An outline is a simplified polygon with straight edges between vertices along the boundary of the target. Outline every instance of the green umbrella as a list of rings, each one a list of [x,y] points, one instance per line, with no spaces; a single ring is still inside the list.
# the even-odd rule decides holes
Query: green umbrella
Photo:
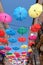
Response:
[[[27,33],[27,28],[23,27],[20,27],[17,32],[22,35],[26,33]]]
[[[12,55],[12,53],[10,52],[5,53],[8,55]]]

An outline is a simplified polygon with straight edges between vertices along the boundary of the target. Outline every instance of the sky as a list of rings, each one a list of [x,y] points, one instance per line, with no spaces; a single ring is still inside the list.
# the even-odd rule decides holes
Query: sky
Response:
[[[17,39],[19,39],[17,38],[21,36],[20,33],[19,35],[17,31],[18,29],[19,28],[23,26],[27,28],[28,30],[27,34],[25,34],[22,36],[26,37],[27,41],[23,44],[28,44],[28,40],[29,30],[30,25],[31,27],[32,21],[33,20],[30,16],[29,18],[29,14],[26,19],[22,21],[17,21],[14,17],[13,15],[14,9],[20,6],[26,8],[27,12],[31,5],[32,5],[37,2],[35,1],[37,0],[1,0],[4,11],[5,12],[12,16],[12,21],[9,25],[9,27],[13,28],[16,32],[16,35],[12,36]],[[20,47],[22,43],[21,43],[17,41],[16,43],[11,43],[13,44],[9,43],[9,45],[11,48],[13,48],[11,47],[16,46]],[[19,48],[21,49],[17,50],[17,52],[22,52],[23,50],[24,49]],[[14,50],[9,51],[12,52],[14,52]],[[26,49],[24,50],[26,51],[28,50]]]

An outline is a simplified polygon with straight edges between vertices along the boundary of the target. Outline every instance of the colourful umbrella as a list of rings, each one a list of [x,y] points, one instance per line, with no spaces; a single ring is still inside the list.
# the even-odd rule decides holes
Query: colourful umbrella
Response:
[[[41,25],[37,23],[38,24],[34,24],[34,27],[37,29],[41,29]]]
[[[8,56],[8,58],[13,60],[15,56]]]
[[[5,49],[6,51],[10,51],[12,49],[8,46],[6,46]]]
[[[12,53],[10,52],[5,53],[8,55],[12,55]]]
[[[19,50],[21,48],[17,47],[13,47],[13,50]]]
[[[27,16],[27,10],[25,8],[21,7],[17,7],[14,11],[14,18],[15,16],[16,20],[20,20],[20,21],[25,19]]]
[[[31,26],[30,30],[33,32],[38,32],[41,28],[40,24],[35,24]]]
[[[20,57],[20,53],[18,52],[14,52],[15,55],[18,59]]]
[[[35,45],[35,42],[31,41],[28,43],[28,47],[29,46]]]
[[[16,31],[11,28],[7,28],[9,29],[6,29],[6,34],[9,35],[15,35],[16,32],[14,32]]]
[[[32,48],[28,49],[28,53],[32,53],[34,51],[31,49]]]
[[[0,42],[3,44],[6,44],[8,42],[6,38],[0,38]]]
[[[14,43],[18,41],[17,40],[16,38],[8,38],[8,40],[10,43]]]
[[[31,35],[27,38],[30,40],[36,40],[37,38],[37,36],[35,35]]]
[[[31,31],[34,32],[38,32],[38,30],[34,28],[34,26],[33,24],[30,28]]]
[[[5,54],[5,50],[0,50],[0,53]]]
[[[12,21],[12,17],[6,13],[0,13],[0,21],[4,22],[5,23],[10,23]]]
[[[16,58],[14,54],[13,56],[11,52],[8,52],[6,56],[8,59],[12,59],[12,61],[15,57]]]
[[[0,29],[0,37],[3,37],[5,34],[4,30]]]
[[[25,51],[21,53],[23,55],[21,56],[26,56],[27,55],[27,51],[26,53]]]
[[[20,53],[22,54],[26,54],[28,52],[23,51],[25,52]]]
[[[42,5],[38,3],[37,3],[33,5],[32,5],[29,10],[28,12],[30,17],[35,18],[40,16],[42,12]]]
[[[0,46],[0,50],[3,50],[5,47],[4,46]]]
[[[21,45],[21,48],[26,49],[24,48],[28,48],[28,46],[26,45]]]
[[[21,27],[18,29],[18,33],[22,35],[26,33],[27,33],[27,28],[23,27]]]
[[[19,37],[18,40],[20,42],[25,42],[26,40],[26,38],[24,37]]]

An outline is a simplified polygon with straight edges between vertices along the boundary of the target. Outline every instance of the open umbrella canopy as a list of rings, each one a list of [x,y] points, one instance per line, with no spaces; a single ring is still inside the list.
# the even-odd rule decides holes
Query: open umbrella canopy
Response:
[[[14,43],[17,42],[17,39],[12,37],[13,38],[8,38],[8,40],[10,43]]]
[[[35,35],[31,35],[27,38],[30,40],[36,40],[37,38],[37,36]]]
[[[0,50],[0,53],[5,54],[6,51],[3,49],[4,50]]]
[[[22,35],[26,33],[27,33],[27,28],[23,27],[20,27],[17,32]]]
[[[17,47],[13,47],[13,50],[19,50],[21,48]]]
[[[6,57],[13,60],[15,57],[16,56],[12,56],[8,55],[10,56]]]
[[[4,46],[0,46],[0,50],[3,50],[5,47]]]
[[[38,32],[38,30],[34,28],[34,26],[33,24],[30,28],[31,31],[34,32]]]
[[[31,26],[30,30],[33,32],[38,32],[41,28],[40,24],[35,24]]]
[[[5,50],[10,51],[11,49],[8,45],[7,47],[6,45]]]
[[[30,48],[29,50],[28,48],[28,53],[30,53],[34,51]]]
[[[34,24],[34,27],[37,29],[41,29],[41,25],[37,23],[38,24]]]
[[[30,17],[35,18],[40,16],[42,12],[42,5],[38,3],[37,3],[33,5],[32,5],[29,10],[28,12]]]
[[[26,49],[24,48],[28,48],[28,46],[26,45],[21,45],[21,48]]]
[[[4,30],[0,29],[0,37],[3,37],[5,34]]]
[[[23,55],[21,56],[26,56],[27,54],[27,52],[25,51],[21,53]]]
[[[6,23],[10,23],[12,21],[12,17],[8,14],[3,12],[4,13],[0,13],[0,21]]]
[[[21,7],[16,7],[18,8],[14,9],[14,15],[15,19],[20,21],[25,19],[27,16],[27,10],[25,8]]]
[[[28,43],[28,47],[29,46],[35,45],[35,42],[31,41]]]
[[[3,45],[5,43],[6,44],[8,42],[6,38],[0,38],[0,41]]]
[[[26,40],[26,38],[24,37],[19,37],[18,40],[20,42],[25,42]]]
[[[6,29],[6,34],[9,35],[15,35],[16,32],[14,32],[16,31],[11,28],[7,28],[9,29]]]
[[[5,54],[5,50],[0,50],[0,53]]]
[[[10,52],[5,53],[8,55],[12,55],[12,53]]]
[[[15,55],[18,59],[20,57],[20,53],[18,52],[14,52]]]

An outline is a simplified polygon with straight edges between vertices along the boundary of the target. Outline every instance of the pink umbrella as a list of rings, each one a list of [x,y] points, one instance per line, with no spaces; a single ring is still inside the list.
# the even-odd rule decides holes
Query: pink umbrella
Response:
[[[14,52],[15,55],[18,59],[20,57],[20,53],[18,52]]]
[[[27,38],[30,40],[36,40],[37,38],[37,36],[35,35],[31,35]]]
[[[6,51],[10,51],[12,49],[8,46],[6,46],[5,49]]]
[[[0,53],[5,54],[5,50],[0,50]]]
[[[14,59],[16,57],[14,56],[8,56],[9,59]]]
[[[27,52],[25,51],[21,53],[23,55],[21,56],[26,56],[27,54]]]
[[[20,54],[25,55],[28,53],[26,52],[25,51]]]
[[[0,13],[0,21],[4,22],[5,23],[10,23],[12,21],[12,17],[6,13]]]

